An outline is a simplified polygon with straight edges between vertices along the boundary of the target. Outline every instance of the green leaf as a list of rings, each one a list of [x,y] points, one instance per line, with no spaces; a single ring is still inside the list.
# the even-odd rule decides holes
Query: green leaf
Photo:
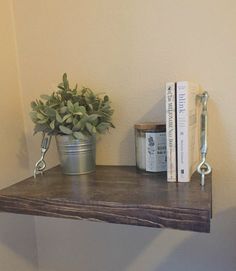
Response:
[[[84,114],[81,112],[76,112],[72,114],[82,116]]]
[[[63,121],[62,117],[60,116],[58,112],[56,112],[56,118],[57,122],[62,123]]]
[[[92,134],[96,133],[96,129],[92,124],[87,122],[85,125],[89,133]]]
[[[76,92],[78,87],[77,82],[73,90],[74,91]]]
[[[45,94],[39,96],[44,100],[48,100],[47,101],[51,99],[51,96],[47,95],[43,95]]]
[[[92,131],[93,134],[96,134],[97,131],[95,126],[93,126]]]
[[[84,106],[81,106],[77,107],[73,114],[76,115],[80,115],[81,116],[85,114],[86,114],[86,108]]]
[[[79,111],[83,113],[84,114],[86,114],[86,108],[84,106],[80,106],[79,109]]]
[[[83,130],[85,125],[82,121],[78,121],[75,125],[74,123],[74,128],[73,129],[74,131]]]
[[[45,118],[45,116],[43,114],[39,113],[37,113],[37,118],[41,120],[44,120]]]
[[[34,109],[37,107],[37,103],[33,101],[32,103],[31,101],[31,108]]]
[[[93,122],[96,121],[99,116],[98,114],[92,114],[88,116],[88,120],[89,122]]]
[[[86,136],[81,132],[76,132],[78,131],[74,132],[73,131],[73,136],[77,139],[83,140],[87,138],[87,136]]]
[[[55,109],[49,107],[47,108],[46,108],[45,112],[47,115],[47,116],[55,118],[54,117],[56,116],[56,112]]]
[[[71,114],[68,114],[63,117],[62,122],[66,121],[67,119],[71,117]]]
[[[105,109],[109,109],[110,107],[110,103],[109,102],[105,102],[103,106],[102,105],[103,111]]]
[[[50,103],[49,108],[57,107],[59,104],[58,102],[55,102],[51,104]]]
[[[60,90],[64,90],[63,91],[65,90],[64,85],[65,84],[61,83],[57,86]]]
[[[42,124],[46,123],[48,120],[48,118],[46,118],[42,120],[38,120],[37,123]]]
[[[29,113],[31,118],[33,122],[37,121],[37,112],[33,111]]]
[[[73,113],[74,111],[74,107],[71,101],[69,100],[67,103],[67,107],[69,112]]]
[[[59,128],[62,133],[68,135],[72,134],[72,130],[62,125],[60,125]]]
[[[74,105],[74,113],[79,112],[80,112],[80,107],[78,102],[77,101]]]
[[[103,133],[110,127],[110,123],[107,123],[103,122],[99,124],[96,128],[99,133]]]
[[[69,88],[69,83],[67,79],[67,75],[65,72],[63,75],[63,81],[64,87],[67,91]]]
[[[73,124],[75,127],[78,123],[80,121],[76,118],[73,118]]]
[[[85,125],[87,122],[88,116],[84,115],[86,116],[82,116],[84,117],[82,118],[81,119],[79,122],[81,129],[84,129]]]
[[[63,114],[65,114],[67,111],[67,107],[66,106],[62,106],[60,109],[60,113]]]
[[[104,102],[108,102],[109,100],[109,98],[106,94],[104,97]]]
[[[53,120],[50,124],[50,127],[53,131],[55,128],[55,120]]]
[[[42,111],[42,109],[40,109],[39,108],[38,113],[40,113],[45,116],[47,116],[45,112],[43,110],[45,110],[46,109],[45,105]],[[42,108],[42,107],[43,106],[39,107]]]
[[[76,111],[79,107],[79,102],[75,102],[77,103],[74,103],[74,108]]]
[[[73,119],[73,117],[71,115],[68,119],[67,117],[66,123],[72,123]]]
[[[47,124],[36,124],[34,128],[34,134],[36,134],[38,132],[49,132],[49,129]]]

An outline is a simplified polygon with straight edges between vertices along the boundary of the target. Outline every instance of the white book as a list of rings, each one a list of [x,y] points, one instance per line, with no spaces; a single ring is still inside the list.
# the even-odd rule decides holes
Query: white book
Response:
[[[189,182],[192,174],[195,170],[199,157],[199,112],[198,114],[199,106],[199,102],[197,96],[200,91],[199,85],[191,82],[185,81],[177,82],[176,101],[177,108],[176,112],[177,116],[177,152],[178,168],[177,172],[178,176],[178,182]]]
[[[176,182],[177,180],[177,176],[176,172],[177,168],[176,161],[176,94],[175,83],[173,82],[170,82],[166,83],[166,96],[165,94],[166,100],[166,135],[167,167],[167,181],[170,182]]]

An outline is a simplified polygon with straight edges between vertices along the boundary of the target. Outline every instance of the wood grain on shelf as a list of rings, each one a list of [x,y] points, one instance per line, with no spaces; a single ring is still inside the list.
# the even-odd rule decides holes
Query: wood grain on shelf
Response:
[[[20,182],[0,191],[0,211],[32,215],[77,219],[85,219],[93,221],[99,221],[122,224],[162,228],[167,228],[205,232],[210,232],[211,204],[211,176],[207,176],[206,185],[203,189],[199,184],[199,176],[195,174],[190,183],[166,183],[166,174],[148,174],[137,172],[135,167],[131,166],[97,166],[96,172],[90,174],[77,176],[67,176],[62,174],[59,166],[49,170],[42,176],[38,176],[36,180],[32,177]]]

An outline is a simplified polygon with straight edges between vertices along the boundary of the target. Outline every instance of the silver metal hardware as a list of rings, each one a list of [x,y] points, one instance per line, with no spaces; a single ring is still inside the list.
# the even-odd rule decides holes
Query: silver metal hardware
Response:
[[[43,136],[41,144],[41,156],[40,158],[35,165],[34,172],[34,178],[36,178],[38,174],[43,174],[44,170],[46,167],[46,163],[44,159],[46,153],[49,148],[51,140],[51,136],[47,135],[44,133],[43,132]]]
[[[198,172],[201,176],[201,183],[200,181],[201,186],[204,186],[205,184],[205,175],[209,174],[211,171],[211,167],[206,161],[207,150],[208,148],[207,142],[208,136],[207,132],[208,124],[207,105],[207,104],[209,97],[208,92],[206,91],[199,95],[200,101],[202,105],[201,117],[200,132],[200,140],[201,146],[200,150],[201,154],[201,160],[197,167],[197,170]]]

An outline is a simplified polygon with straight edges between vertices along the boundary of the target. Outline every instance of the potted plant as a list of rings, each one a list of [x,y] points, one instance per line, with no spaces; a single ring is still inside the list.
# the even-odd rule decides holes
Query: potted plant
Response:
[[[79,92],[77,89],[77,85],[72,89],[70,88],[66,73],[63,74],[63,82],[58,85],[58,89],[50,95],[40,95],[41,99],[31,102],[32,111],[30,114],[31,118],[35,125],[34,130],[35,133],[42,132],[56,137],[56,142],[63,173],[71,175],[82,174],[94,171],[95,169],[96,143],[96,134],[102,134],[109,130],[110,127],[115,128],[111,121],[113,110],[110,105],[110,101],[108,95],[95,94],[91,89],[83,87]]]

